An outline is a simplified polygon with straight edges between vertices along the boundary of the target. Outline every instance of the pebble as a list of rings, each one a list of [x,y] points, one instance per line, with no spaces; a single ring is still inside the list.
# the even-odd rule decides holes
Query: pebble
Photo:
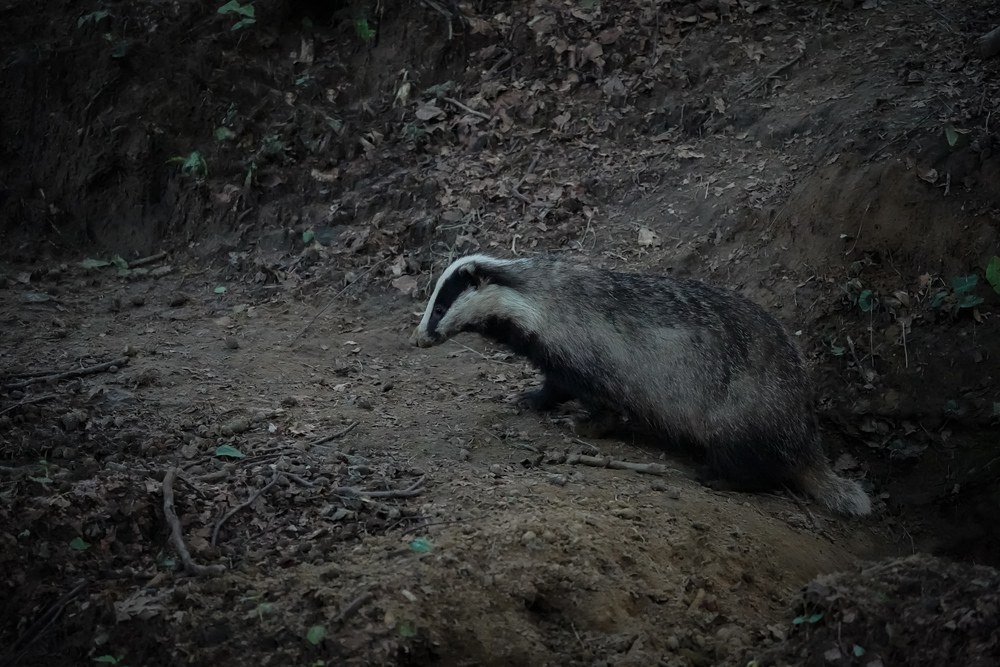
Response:
[[[532,531],[528,530],[521,537],[521,541],[522,545],[527,545],[531,543],[537,539],[536,534]]]
[[[468,461],[471,457],[470,452],[466,449],[463,448],[459,450],[458,457],[459,461]]]
[[[188,302],[189,298],[186,294],[180,293],[175,293],[169,297],[168,304],[171,307],[178,307],[183,305]]]
[[[235,337],[231,336],[227,336],[224,341],[227,348],[232,349],[238,349],[240,346],[238,341]]]

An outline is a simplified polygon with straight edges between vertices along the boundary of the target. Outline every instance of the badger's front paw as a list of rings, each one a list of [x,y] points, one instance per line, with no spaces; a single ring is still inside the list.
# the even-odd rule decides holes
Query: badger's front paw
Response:
[[[591,438],[603,438],[607,436],[620,428],[620,422],[616,415],[612,413],[603,411],[597,411],[574,419],[573,428],[574,432],[580,437]]]
[[[525,392],[519,395],[517,402],[519,406],[536,411],[549,411],[556,407],[557,403],[553,399],[551,393],[544,388]]]

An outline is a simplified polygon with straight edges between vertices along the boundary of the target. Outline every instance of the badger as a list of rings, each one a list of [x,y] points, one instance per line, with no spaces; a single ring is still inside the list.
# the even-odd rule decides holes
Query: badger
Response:
[[[544,255],[509,260],[473,254],[454,261],[440,277],[410,343],[420,347],[435,346],[461,332],[475,332],[527,358],[544,376],[541,387],[520,397],[530,409],[547,410],[575,398],[595,420],[609,414],[625,416],[669,442],[691,442],[706,451],[708,477],[734,489],[755,490],[788,484],[798,487],[830,509],[848,516],[870,513],[871,501],[858,483],[833,473],[822,450],[809,380],[802,355],[784,328],[758,305],[732,291],[690,279],[609,271]]]

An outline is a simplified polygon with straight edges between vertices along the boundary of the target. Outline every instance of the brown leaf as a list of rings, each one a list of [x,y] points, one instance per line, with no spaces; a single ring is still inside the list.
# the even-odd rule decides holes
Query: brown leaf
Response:
[[[616,42],[623,33],[623,29],[616,27],[603,30],[599,33],[596,38],[599,43],[603,45],[607,45]]]

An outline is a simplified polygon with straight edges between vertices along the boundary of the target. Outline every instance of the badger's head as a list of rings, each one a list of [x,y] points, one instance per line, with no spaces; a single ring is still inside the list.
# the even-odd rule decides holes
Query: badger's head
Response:
[[[527,331],[537,330],[538,311],[531,307],[520,290],[524,282],[518,274],[516,260],[502,260],[483,255],[472,255],[454,261],[439,278],[422,319],[410,340],[412,344],[421,347],[429,347],[440,344],[460,332],[472,331],[486,334],[507,329],[513,324],[518,330]]]

